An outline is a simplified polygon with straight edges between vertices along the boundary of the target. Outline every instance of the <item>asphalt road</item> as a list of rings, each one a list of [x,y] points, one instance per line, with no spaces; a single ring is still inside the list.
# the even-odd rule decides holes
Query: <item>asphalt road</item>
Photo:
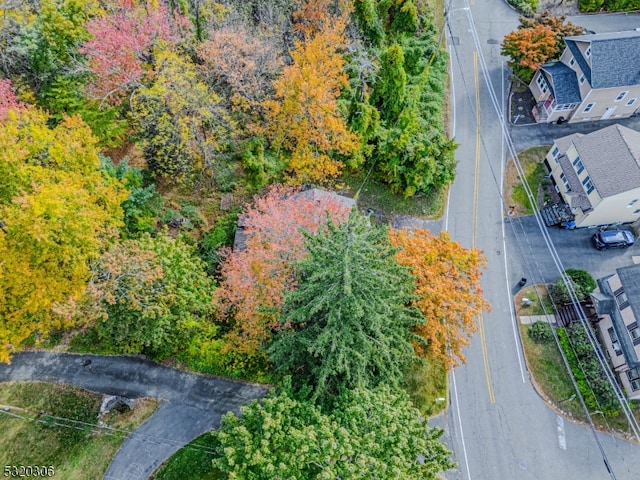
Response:
[[[450,379],[450,404],[446,416],[439,421],[446,429],[445,440],[454,451],[459,468],[446,474],[447,479],[529,480],[601,479],[636,480],[640,469],[640,451],[639,446],[597,433],[597,443],[591,431],[558,417],[535,392],[531,385],[521,351],[511,302],[512,288],[525,270],[529,278],[551,281],[560,276],[545,247],[533,218],[514,219],[511,224],[503,224],[504,210],[501,200],[502,165],[509,152],[503,139],[503,125],[498,112],[504,108],[508,88],[500,48],[502,37],[517,27],[518,15],[500,0],[453,0],[449,9],[449,39],[452,69],[452,133],[459,144],[457,178],[451,190],[449,205],[442,227],[466,247],[476,246],[484,251],[488,259],[488,267],[482,282],[485,295],[494,308],[479,320],[480,330],[466,351],[468,363],[453,370]],[[588,242],[590,232],[584,230],[566,231],[557,229],[551,233],[566,259],[565,267],[585,268],[595,273],[607,274],[612,265],[624,265],[633,251],[600,252],[590,249]],[[538,133],[520,141],[519,147],[552,142],[547,132],[537,128]],[[616,475],[608,473],[603,460],[604,453]],[[514,145],[520,132],[513,131]]]
[[[206,376],[177,371],[138,357],[114,356],[79,355],[49,352],[24,352],[14,355],[11,364],[0,363],[0,382],[19,381],[37,381],[72,384],[93,392],[131,398],[152,397],[162,400],[161,406],[143,425],[127,438],[113,459],[105,475],[105,480],[145,480],[164,461],[183,446],[204,433],[218,427],[222,416],[229,411],[237,413],[241,406],[265,395],[268,390],[262,386],[229,381]]]

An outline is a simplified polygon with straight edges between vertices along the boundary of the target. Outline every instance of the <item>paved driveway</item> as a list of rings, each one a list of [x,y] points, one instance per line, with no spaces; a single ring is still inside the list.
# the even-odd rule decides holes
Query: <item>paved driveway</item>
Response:
[[[72,384],[91,391],[109,395],[118,395],[130,398],[151,397],[162,400],[160,407],[141,427],[128,437],[114,457],[104,478],[110,480],[145,480],[164,461],[180,448],[207,431],[219,426],[222,415],[228,411],[239,412],[240,406],[265,395],[268,389],[264,386],[241,383],[177,371],[139,357],[82,355],[48,352],[23,352],[14,356],[11,364],[0,364],[0,382],[17,381],[39,381]]]
[[[626,249],[615,249],[599,251],[594,248],[591,242],[591,237],[597,229],[593,228],[570,230],[564,230],[557,227],[546,227],[561,260],[563,269],[572,268],[587,270],[595,279],[613,274],[617,268],[633,264],[632,256],[640,256],[640,243]],[[553,282],[559,278],[559,271],[549,254],[538,226],[535,217],[533,215],[511,219],[506,228],[506,236],[512,253],[509,259],[511,279],[514,285],[522,275],[534,282]]]

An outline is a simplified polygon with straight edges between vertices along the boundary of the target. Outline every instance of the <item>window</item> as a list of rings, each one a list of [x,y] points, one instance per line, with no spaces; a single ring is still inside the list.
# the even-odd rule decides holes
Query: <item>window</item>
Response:
[[[571,189],[568,181],[564,173],[561,173],[560,176],[561,181],[562,181],[566,188],[566,191],[571,191]]]
[[[629,304],[629,303],[626,293],[623,291],[618,294],[616,294],[616,301],[620,310],[622,310],[630,305]]]
[[[637,322],[633,322],[633,323],[627,326],[628,331],[630,336],[633,341],[634,345],[640,343],[640,330],[638,326]]]
[[[584,169],[584,167],[581,161],[581,159],[579,156],[572,162],[576,170],[577,174],[580,174]]]
[[[621,355],[623,353],[622,352],[619,341],[615,332],[613,328],[609,328],[608,331],[611,341],[612,347],[617,356]]]
[[[569,65],[572,66],[575,64],[575,58],[572,56],[569,62]]]
[[[596,103],[591,103],[587,104],[583,111],[583,113],[587,113],[590,112],[595,104]]]
[[[624,91],[619,93],[615,100],[616,102],[619,101],[620,101],[627,95],[628,91]]]
[[[552,154],[553,158],[557,160],[557,159],[559,156],[559,148],[556,146],[555,145],[552,151]]]
[[[626,372],[633,391],[635,391],[640,390],[640,373],[637,367],[633,369],[631,369]]]
[[[539,74],[536,82],[539,87],[543,93],[546,93],[548,89],[547,86],[546,80],[544,78],[543,74]]]
[[[627,101],[626,106],[631,106],[635,103],[636,99],[637,98],[632,98]]]
[[[635,199],[631,201],[627,206],[627,208],[629,208],[635,205],[638,201],[638,199]]]
[[[583,180],[582,184],[584,185],[586,193],[589,194],[593,191],[595,187],[591,180],[589,176],[588,176]]]
[[[584,83],[585,79],[585,78],[584,74],[582,74],[579,79],[580,86],[581,85]]]
[[[591,46],[589,46],[585,52],[585,55],[588,59],[591,55]]]
[[[638,209],[634,211],[633,214],[640,214],[640,209]]]

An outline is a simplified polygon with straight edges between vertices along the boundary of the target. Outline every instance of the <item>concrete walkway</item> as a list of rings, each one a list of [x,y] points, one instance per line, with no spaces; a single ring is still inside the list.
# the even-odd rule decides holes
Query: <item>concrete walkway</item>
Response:
[[[50,352],[23,352],[14,356],[11,364],[0,364],[0,382],[19,381],[37,381],[72,384],[94,392],[131,398],[151,397],[161,399],[161,405],[149,419],[127,438],[113,459],[105,475],[105,480],[146,480],[157,467],[179,449],[202,434],[219,426],[222,415],[228,411],[239,412],[239,407],[265,395],[268,389],[263,386],[247,384],[177,371],[139,357],[80,355]]]

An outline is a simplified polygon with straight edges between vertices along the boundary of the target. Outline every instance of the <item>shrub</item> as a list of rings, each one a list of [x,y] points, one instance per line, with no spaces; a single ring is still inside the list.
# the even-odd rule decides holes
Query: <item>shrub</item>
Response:
[[[617,397],[610,383],[597,358],[596,353],[584,327],[581,323],[571,323],[564,332],[568,348],[574,360],[573,363],[569,358],[569,353],[563,344],[563,349],[567,355],[575,378],[589,408],[601,410],[607,416],[615,416],[619,413],[618,409],[619,405]],[[590,405],[583,391],[585,387],[593,397],[594,406]],[[579,378],[584,380],[579,382]]]
[[[564,271],[568,277],[577,298],[581,301],[587,299],[591,293],[596,287],[596,283],[592,276],[587,272],[583,270],[568,269]],[[554,305],[559,306],[572,301],[570,293],[564,281],[560,279],[550,286],[550,295]]]
[[[530,338],[535,341],[539,343],[547,343],[552,341],[554,337],[551,325],[547,322],[543,321],[537,321],[532,324],[528,327],[527,332]]]
[[[570,278],[571,278],[578,288],[587,296],[597,287],[597,283],[593,278],[588,272],[584,270],[572,269],[566,269],[565,274]]]
[[[518,12],[527,17],[533,17],[537,11],[538,5],[538,0],[507,0],[510,5],[515,8]]]
[[[210,276],[214,274],[221,260],[221,258],[218,252],[221,248],[227,246],[229,247],[233,245],[234,238],[237,226],[238,216],[238,211],[233,211],[219,217],[215,220],[214,228],[206,233],[200,243],[198,249],[199,255],[207,264],[207,272]]]

